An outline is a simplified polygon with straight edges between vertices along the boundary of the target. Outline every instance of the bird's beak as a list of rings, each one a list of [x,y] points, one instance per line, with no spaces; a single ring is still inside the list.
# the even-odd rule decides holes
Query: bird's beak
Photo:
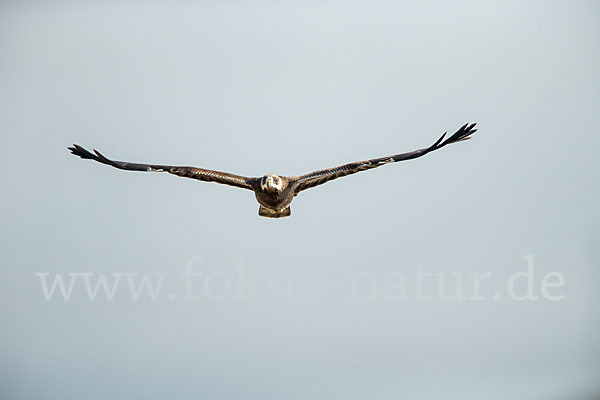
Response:
[[[268,188],[271,188],[273,184],[273,178],[271,177],[267,177],[266,184]]]

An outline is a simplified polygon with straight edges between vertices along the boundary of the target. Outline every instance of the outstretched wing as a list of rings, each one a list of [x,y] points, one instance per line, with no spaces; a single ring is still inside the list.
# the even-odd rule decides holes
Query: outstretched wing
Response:
[[[363,161],[359,161],[342,165],[335,167],[316,171],[301,176],[295,177],[296,185],[296,194],[303,190],[320,185],[334,179],[381,166],[389,163],[407,160],[417,158],[452,143],[470,139],[471,135],[476,132],[475,123],[471,124],[466,124],[460,128],[457,132],[444,141],[447,131],[430,147],[410,152]]]
[[[71,151],[71,153],[84,159],[91,159],[123,170],[142,171],[167,172],[174,175],[196,179],[209,182],[215,182],[232,186],[253,190],[253,185],[256,179],[236,175],[228,173],[193,167],[133,163],[110,160],[96,150],[92,153],[75,143],[72,147],[67,148]]]

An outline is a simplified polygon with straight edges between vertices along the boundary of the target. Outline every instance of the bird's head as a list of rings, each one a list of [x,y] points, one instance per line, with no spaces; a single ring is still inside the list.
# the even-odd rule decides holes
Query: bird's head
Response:
[[[283,179],[277,175],[269,174],[261,177],[261,189],[268,192],[280,192],[283,188]]]

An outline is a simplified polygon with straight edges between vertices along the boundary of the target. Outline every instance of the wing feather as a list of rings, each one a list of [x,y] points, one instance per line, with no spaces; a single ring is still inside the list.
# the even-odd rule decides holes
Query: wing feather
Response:
[[[375,168],[389,163],[413,159],[417,158],[450,144],[470,139],[471,135],[478,130],[474,128],[476,124],[471,124],[466,124],[451,136],[444,141],[447,133],[446,131],[434,144],[429,147],[410,152],[390,156],[355,162],[316,171],[300,176],[292,178],[295,182],[296,186],[295,192],[296,194],[303,190],[323,184],[331,180],[359,172]]]
[[[254,190],[254,185],[257,178],[249,178],[229,173],[187,166],[176,166],[152,164],[135,163],[111,160],[106,157],[96,150],[92,153],[79,145],[75,144],[68,148],[71,153],[84,159],[91,159],[110,166],[124,170],[139,171],[166,172],[178,176],[196,179],[202,181],[219,183],[246,189]]]

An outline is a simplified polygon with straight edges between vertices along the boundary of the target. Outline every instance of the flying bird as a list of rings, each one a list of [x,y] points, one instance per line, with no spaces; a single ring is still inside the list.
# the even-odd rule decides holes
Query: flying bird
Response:
[[[442,135],[435,143],[428,147],[410,152],[362,161],[358,161],[297,176],[281,176],[274,174],[268,174],[261,177],[246,177],[223,172],[194,167],[135,163],[116,161],[107,158],[95,149],[92,153],[76,144],[68,148],[71,153],[84,159],[90,159],[122,170],[165,172],[182,177],[192,178],[202,181],[224,184],[253,191],[259,204],[258,216],[273,218],[287,217],[291,215],[290,205],[295,196],[304,190],[323,184],[331,180],[374,168],[390,163],[418,158],[447,145],[470,139],[471,135],[476,132],[475,123],[464,125],[456,132],[445,140],[447,132]]]

